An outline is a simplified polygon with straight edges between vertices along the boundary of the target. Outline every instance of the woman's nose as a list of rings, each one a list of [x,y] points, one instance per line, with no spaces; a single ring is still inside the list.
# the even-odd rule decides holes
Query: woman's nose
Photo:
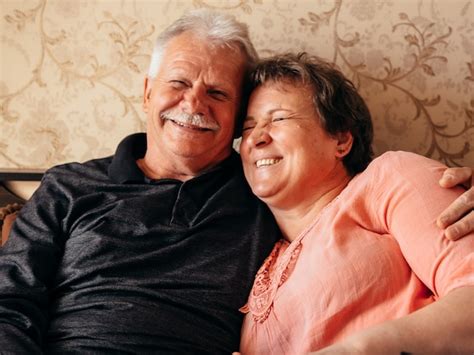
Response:
[[[270,125],[266,124],[267,125],[260,126],[258,125],[252,129],[252,130],[246,138],[244,135],[243,140],[252,147],[262,147],[270,143],[272,139],[270,133]]]

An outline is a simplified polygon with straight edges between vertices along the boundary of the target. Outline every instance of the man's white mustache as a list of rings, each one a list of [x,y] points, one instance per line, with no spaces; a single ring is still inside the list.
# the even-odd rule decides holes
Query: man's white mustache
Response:
[[[197,127],[204,129],[214,130],[218,130],[220,127],[216,121],[208,117],[201,114],[191,114],[170,110],[164,112],[160,115],[161,119],[165,120],[169,120],[186,125]]]

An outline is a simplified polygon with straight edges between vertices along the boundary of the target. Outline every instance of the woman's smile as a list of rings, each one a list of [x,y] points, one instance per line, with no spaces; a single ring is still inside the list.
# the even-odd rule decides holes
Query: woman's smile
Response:
[[[279,158],[266,158],[264,159],[260,159],[255,162],[256,167],[258,168],[262,167],[266,167],[274,165],[278,163],[283,159]]]

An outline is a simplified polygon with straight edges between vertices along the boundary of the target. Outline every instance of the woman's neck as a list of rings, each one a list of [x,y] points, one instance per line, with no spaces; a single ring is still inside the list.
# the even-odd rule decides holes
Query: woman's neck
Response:
[[[284,237],[291,242],[296,239],[305,228],[312,223],[315,219],[328,204],[338,196],[347,185],[352,178],[346,174],[345,175],[332,179],[329,186],[323,191],[308,191],[304,200],[298,202],[295,206],[291,207],[280,208],[268,205],[274,216]]]

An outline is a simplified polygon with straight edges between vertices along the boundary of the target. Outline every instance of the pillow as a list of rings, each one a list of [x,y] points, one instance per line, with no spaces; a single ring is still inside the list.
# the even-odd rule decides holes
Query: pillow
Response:
[[[12,203],[14,204],[9,204],[4,207],[0,208],[0,216],[1,238],[1,246],[3,246],[7,240],[13,223],[16,218],[18,212],[23,205],[16,203]]]

